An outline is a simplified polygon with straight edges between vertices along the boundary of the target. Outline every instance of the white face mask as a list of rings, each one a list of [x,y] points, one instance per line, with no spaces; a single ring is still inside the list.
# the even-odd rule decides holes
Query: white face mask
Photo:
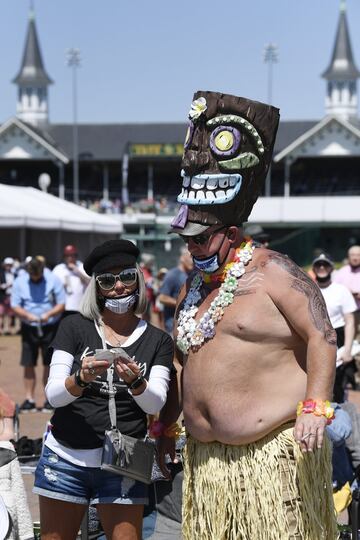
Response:
[[[105,298],[105,308],[109,310],[114,313],[121,314],[127,313],[137,300],[138,296],[137,292],[132,294],[125,297],[117,298]]]

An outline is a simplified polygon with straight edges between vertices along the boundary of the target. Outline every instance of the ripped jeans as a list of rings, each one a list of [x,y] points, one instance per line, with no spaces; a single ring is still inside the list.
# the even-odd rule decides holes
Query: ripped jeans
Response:
[[[73,464],[57,455],[54,451],[45,446],[35,472],[35,480],[33,492],[46,497],[79,504],[103,504],[107,503],[122,504],[148,504],[148,486],[138,481],[104,471],[99,468],[85,467]]]

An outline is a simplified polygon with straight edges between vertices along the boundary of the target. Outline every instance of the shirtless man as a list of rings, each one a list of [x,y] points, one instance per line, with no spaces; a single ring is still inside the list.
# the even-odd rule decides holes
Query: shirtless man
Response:
[[[186,141],[183,162],[183,190],[178,200],[183,204],[172,228],[186,241],[198,272],[183,288],[178,299],[176,333],[178,376],[182,368],[182,400],[175,378],[171,381],[168,401],[161,414],[161,421],[168,426],[178,417],[182,406],[188,435],[184,458],[183,535],[184,540],[239,540],[336,539],[336,526],[333,511],[329,448],[324,431],[334,412],[326,402],[331,396],[335,371],[336,334],[331,326],[321,292],[308,276],[287,257],[267,249],[244,245],[241,223],[247,219],[269,166],[277,125],[277,110],[259,103],[212,92],[198,92],[195,96],[190,113],[192,136],[190,143]],[[162,470],[166,472],[163,457],[167,452],[174,458],[173,441],[164,437],[159,440]],[[206,199],[209,188],[222,203],[210,207],[196,201]],[[225,164],[224,155],[234,141],[228,133],[241,142]],[[229,169],[228,182],[234,189],[217,193],[217,189],[224,188],[224,174]],[[192,110],[203,109],[194,121]],[[240,189],[236,190],[237,175],[240,179]],[[243,129],[238,136],[235,129],[241,125]],[[204,196],[198,194],[197,189],[203,190]]]

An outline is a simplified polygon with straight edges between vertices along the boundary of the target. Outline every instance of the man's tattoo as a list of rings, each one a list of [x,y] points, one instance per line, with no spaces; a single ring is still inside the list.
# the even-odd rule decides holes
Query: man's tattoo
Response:
[[[307,274],[302,270],[290,259],[286,255],[274,254],[269,255],[269,259],[261,264],[264,266],[269,262],[274,262],[280,266],[294,278],[291,284],[292,288],[308,298],[308,308],[311,320],[314,325],[324,336],[327,342],[332,345],[336,345],[337,341],[336,333],[331,324],[328,314],[325,302],[319,289]]]
[[[256,293],[256,288],[263,279],[264,277],[263,273],[258,272],[258,267],[254,266],[251,270],[245,273],[238,281],[237,289],[234,292],[234,296],[240,296],[254,294]]]

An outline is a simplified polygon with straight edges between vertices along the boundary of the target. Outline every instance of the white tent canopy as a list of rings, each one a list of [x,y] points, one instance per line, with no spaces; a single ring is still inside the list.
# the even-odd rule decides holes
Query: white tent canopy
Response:
[[[55,230],[104,233],[112,233],[116,234],[122,232],[122,225],[119,220],[107,215],[97,213],[34,188],[11,186],[0,184],[0,228],[24,228]]]

